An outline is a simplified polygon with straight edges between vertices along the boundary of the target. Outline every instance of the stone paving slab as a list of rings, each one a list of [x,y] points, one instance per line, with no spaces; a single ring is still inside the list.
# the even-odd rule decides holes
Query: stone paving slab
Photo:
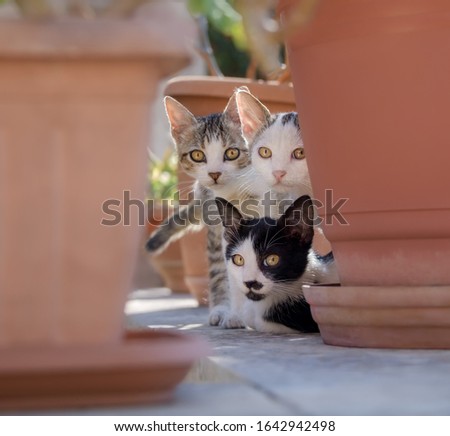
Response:
[[[291,415],[295,416],[320,415],[450,415],[450,351],[414,350],[384,350],[335,347],[324,345],[319,334],[300,334],[274,335],[247,330],[225,330],[207,325],[208,309],[196,307],[196,302],[187,295],[172,296],[166,288],[133,292],[126,309],[129,328],[152,327],[173,328],[202,337],[211,344],[213,355],[197,364],[177,390],[175,400],[170,404],[151,406],[77,409],[34,412],[33,414],[87,415],[198,416],[239,415]]]
[[[158,326],[174,328],[202,336],[212,345],[215,354],[210,358],[217,366],[239,378],[246,385],[253,387],[262,395],[273,400],[289,414],[308,415],[450,415],[450,351],[434,350],[384,350],[335,347],[324,345],[318,334],[300,334],[274,335],[246,330],[225,330],[207,325],[207,308],[197,308],[194,301],[188,296],[170,296],[164,289],[150,291],[141,291],[133,294],[127,309],[130,326]],[[211,410],[217,412],[212,404]]]
[[[186,382],[179,386],[176,392],[175,399],[171,403],[159,405],[147,405],[124,407],[92,408],[84,408],[57,410],[33,411],[32,415],[79,416],[144,416],[140,423],[149,423],[152,416],[244,416],[253,415],[257,416],[286,415],[292,415],[292,410],[283,406],[264,394],[260,393],[257,389],[239,382],[219,383],[204,383]]]

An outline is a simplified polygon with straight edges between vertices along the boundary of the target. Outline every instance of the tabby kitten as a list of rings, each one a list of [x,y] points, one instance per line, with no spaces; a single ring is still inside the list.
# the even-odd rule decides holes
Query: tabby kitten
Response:
[[[247,326],[261,332],[283,333],[296,331],[307,332],[317,332],[318,328],[311,315],[310,308],[303,297],[302,284],[327,283],[336,283],[337,277],[331,254],[324,258],[315,255],[311,249],[313,234],[313,205],[309,196],[302,196],[293,202],[279,219],[268,218],[244,219],[238,209],[224,199],[216,198],[220,218],[224,226],[225,254],[229,278],[232,307]]]
[[[200,117],[196,117],[180,103],[171,97],[166,97],[164,101],[167,115],[170,123],[171,134],[175,144],[180,164],[184,171],[196,180],[194,188],[194,200],[198,200],[199,206],[192,202],[169,219],[152,234],[146,245],[148,251],[155,253],[163,250],[166,245],[190,229],[201,228],[203,215],[202,206],[207,204],[211,212],[211,206],[215,207],[214,196],[220,196],[231,200],[240,198],[242,178],[249,163],[248,149],[242,136],[240,122],[236,104],[235,94],[230,99],[223,113],[218,113]],[[229,311],[228,283],[222,248],[222,225],[208,225],[208,241],[207,250],[210,267],[210,312],[209,323],[227,328],[243,327],[241,321]],[[180,218],[185,223],[180,225]]]

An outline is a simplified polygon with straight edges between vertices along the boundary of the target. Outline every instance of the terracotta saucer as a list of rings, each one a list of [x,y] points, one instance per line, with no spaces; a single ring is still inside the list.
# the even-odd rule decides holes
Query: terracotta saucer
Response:
[[[304,293],[307,301],[310,305],[313,317],[319,325],[321,335],[325,344],[354,347],[393,348],[450,349],[450,286],[380,287],[370,286],[366,287],[304,286]]]
[[[0,409],[5,410],[29,408],[49,408],[75,406],[99,406],[137,403],[144,402],[148,403],[166,401],[171,398],[175,387],[184,377],[195,360],[207,355],[209,349],[204,342],[191,336],[174,332],[150,330],[127,332],[122,343],[93,346],[30,347],[26,348],[6,349],[1,352],[0,367]]]

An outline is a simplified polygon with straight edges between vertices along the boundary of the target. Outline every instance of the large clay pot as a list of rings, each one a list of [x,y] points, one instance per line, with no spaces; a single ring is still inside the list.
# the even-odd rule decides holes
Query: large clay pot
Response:
[[[326,222],[322,227],[332,246],[343,286],[405,286],[450,285],[450,271],[447,260],[450,255],[450,207],[448,162],[450,158],[450,131],[447,126],[450,107],[450,59],[447,54],[450,41],[450,4],[444,0],[366,0],[321,1],[312,23],[292,35],[288,41],[288,52],[293,75],[295,94],[315,197],[326,204],[327,190],[332,193],[333,201],[348,199],[339,210],[346,223],[338,222],[330,203],[319,212]],[[279,1],[283,20],[287,20],[291,8],[297,1]],[[352,295],[362,300],[367,291],[363,289],[360,297],[353,287]],[[427,305],[428,295],[424,288],[423,303]],[[340,293],[339,289],[328,289],[330,293]]]
[[[37,404],[51,394],[50,389],[23,381],[36,374],[48,374],[55,367],[55,357],[66,374],[93,371],[87,382],[96,376],[107,382],[101,352],[106,348],[115,354],[118,360],[109,364],[120,366],[120,356],[127,353],[128,342],[124,338],[124,307],[129,292],[142,229],[136,216],[126,225],[123,200],[125,191],[130,192],[130,198],[144,200],[151,105],[159,78],[185,66],[189,58],[179,33],[192,31],[191,23],[174,18],[172,11],[160,11],[159,15],[123,20],[86,21],[75,19],[61,21],[3,20],[0,26],[0,348],[3,360],[11,365],[0,368],[1,375],[7,374],[11,391],[29,398],[29,403]],[[152,335],[138,343],[152,356]],[[85,355],[83,349],[91,356],[80,365],[69,356]],[[130,380],[139,378],[139,363],[128,374]],[[53,387],[57,395],[65,394],[55,377]],[[118,392],[124,402],[134,388]],[[96,394],[109,392],[108,382]],[[15,370],[14,362],[26,363]],[[67,402],[77,403],[75,394]],[[181,379],[178,374],[170,389]],[[90,404],[89,397],[78,403]],[[173,352],[179,345],[169,345]]]
[[[343,285],[391,285],[450,284],[450,271],[446,260],[450,254],[450,197],[447,192],[450,179],[448,168],[450,131],[446,126],[450,103],[450,58],[446,55],[450,40],[450,4],[442,0],[371,0],[363,2],[355,0],[343,0],[339,2],[322,1],[312,24],[289,39],[289,53],[297,102],[315,197],[325,203],[326,189],[332,189],[334,199],[349,199],[340,210],[349,225],[342,225],[335,219],[323,228],[333,247]],[[322,209],[322,216],[331,220],[330,210]]]

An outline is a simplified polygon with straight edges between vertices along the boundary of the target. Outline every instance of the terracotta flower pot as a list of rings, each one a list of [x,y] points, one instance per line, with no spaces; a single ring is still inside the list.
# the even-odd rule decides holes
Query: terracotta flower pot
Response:
[[[313,24],[289,39],[289,52],[297,101],[315,196],[325,203],[325,191],[332,188],[334,199],[349,199],[340,211],[350,225],[342,225],[336,220],[323,228],[333,247],[342,283],[346,285],[391,285],[450,284],[450,272],[446,260],[450,253],[450,197],[447,192],[450,176],[448,171],[450,132],[446,126],[450,103],[450,58],[446,55],[450,37],[450,3],[440,0],[401,0],[394,3],[387,0],[344,0],[340,2],[321,2]]]
[[[180,241],[176,241],[171,244],[162,252],[157,255],[146,255],[149,261],[162,278],[166,287],[170,288],[173,292],[180,293],[189,293],[189,290],[185,282],[183,262],[181,252]],[[166,213],[160,205],[154,203],[153,205],[152,212],[149,211],[148,234],[149,235],[155,230],[166,217]]]
[[[0,364],[0,410],[34,409],[39,408],[83,407],[87,405],[108,406],[125,404],[164,402],[172,399],[176,385],[186,376],[194,360],[209,353],[209,348],[204,342],[194,337],[167,330],[143,330],[127,333],[120,344],[102,344],[98,347],[82,346],[66,348],[63,353],[58,347],[39,347],[39,358],[36,358],[36,348],[14,349],[3,355]]]
[[[108,218],[101,209],[107,199],[122,199],[124,189],[134,198],[140,198],[145,191],[146,149],[149,130],[148,114],[158,78],[185,64],[188,57],[175,38],[167,40],[167,52],[173,56],[165,57],[159,46],[147,43],[163,37],[148,21],[98,22],[71,20],[59,22],[4,21],[0,27],[0,166],[1,217],[0,276],[0,345],[21,344],[118,342],[122,336],[123,310],[130,284],[140,236],[137,219],[129,225],[102,225],[102,220]],[[32,227],[24,210],[25,206],[34,213]]]
[[[56,361],[66,376],[68,368],[86,375],[89,368],[94,370],[84,381],[90,393],[98,386],[97,394],[111,392],[109,383],[114,376],[104,366],[122,371],[121,360],[128,347],[128,339],[124,339],[124,307],[131,284],[134,263],[141,240],[139,222],[133,216],[128,226],[124,221],[126,205],[104,208],[106,200],[121,201],[128,190],[131,198],[144,200],[150,109],[158,79],[184,66],[189,58],[178,32],[189,32],[192,24],[177,20],[167,11],[151,18],[119,20],[83,21],[74,19],[62,21],[1,21],[0,32],[0,345],[3,362],[18,362],[22,365],[0,366],[0,376],[15,374],[15,393],[37,402],[49,395],[63,395],[71,392],[61,380],[61,375],[53,379],[52,390],[35,380],[30,385],[22,383],[38,373],[51,376]],[[149,356],[162,350],[157,346],[154,350],[151,335],[138,344]],[[165,348],[163,359],[170,360],[179,346],[178,341]],[[139,378],[141,361],[132,365],[130,379]],[[117,360],[106,364],[101,354],[107,348]],[[114,392],[125,401],[133,388],[128,387]],[[88,358],[80,367],[71,357]],[[89,404],[90,400],[84,397],[79,403]],[[172,382],[179,382],[179,371]],[[72,394],[73,403],[80,399]],[[9,402],[2,397],[2,406]],[[196,352],[187,359],[192,362]]]
[[[360,347],[393,348],[417,348],[450,349],[450,287],[446,286],[411,287],[407,286],[381,287],[349,287],[325,287],[304,288],[305,297],[311,306],[313,317],[319,325],[321,335],[325,343],[332,345]]]
[[[295,106],[292,86],[286,85],[281,85],[276,82],[253,81],[248,79],[234,78],[198,77],[193,76],[174,78],[168,82],[164,94],[172,96],[188,108],[194,115],[199,116],[223,111],[230,97],[236,88],[244,85],[268,107],[270,111],[279,112],[295,111]],[[200,304],[207,305],[208,275],[208,266],[206,250],[206,228],[199,232],[186,235],[180,240],[185,272],[185,277],[187,285]],[[185,174],[180,174],[181,190],[185,194],[189,177]]]
[[[444,0],[369,0],[362,2],[356,0],[322,1],[311,24],[290,37],[288,47],[296,98],[315,197],[326,204],[327,190],[331,190],[334,201],[349,199],[339,210],[348,224],[344,225],[334,218],[331,204],[320,211],[323,218],[330,222],[322,227],[332,245],[342,284],[346,286],[418,286],[450,284],[450,270],[447,265],[450,254],[450,207],[448,162],[450,158],[450,132],[447,126],[447,115],[450,110],[450,59],[447,54],[450,41],[450,4]],[[283,19],[296,1],[280,1]],[[366,291],[352,293],[356,299],[363,299]],[[425,306],[429,297],[424,287],[423,299]]]

